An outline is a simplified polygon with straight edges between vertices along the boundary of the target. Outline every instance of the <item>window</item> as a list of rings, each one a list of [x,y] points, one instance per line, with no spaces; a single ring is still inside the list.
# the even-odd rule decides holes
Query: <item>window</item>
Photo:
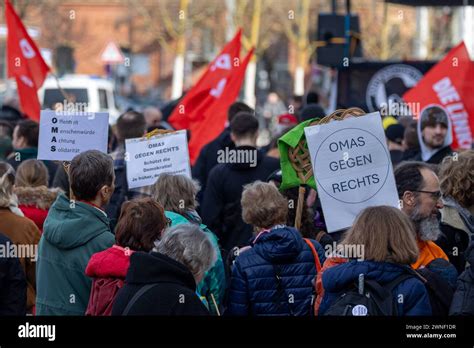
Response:
[[[100,89],[98,90],[99,96],[99,106],[101,110],[108,110],[108,103],[106,90],[102,89]]]

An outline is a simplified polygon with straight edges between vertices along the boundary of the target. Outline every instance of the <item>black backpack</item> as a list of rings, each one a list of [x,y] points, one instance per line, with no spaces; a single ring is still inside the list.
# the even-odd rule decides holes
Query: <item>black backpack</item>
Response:
[[[398,316],[396,299],[393,297],[392,292],[395,287],[403,281],[415,276],[409,273],[404,273],[382,287],[376,280],[365,279],[365,274],[360,274],[358,281],[353,284],[345,291],[338,298],[323,315],[328,316]]]

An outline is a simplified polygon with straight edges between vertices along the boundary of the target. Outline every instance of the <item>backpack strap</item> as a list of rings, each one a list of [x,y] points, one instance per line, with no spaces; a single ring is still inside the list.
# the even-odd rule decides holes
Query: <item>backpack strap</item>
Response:
[[[148,284],[139,289],[134,295],[129,302],[123,311],[121,315],[124,316],[128,315],[132,307],[137,301],[140,297],[150,289],[157,285],[158,284],[154,283],[152,284]]]
[[[318,254],[313,244],[309,239],[305,238],[302,238],[309,247],[310,248],[313,255],[317,273],[319,273],[321,269],[321,266]]]

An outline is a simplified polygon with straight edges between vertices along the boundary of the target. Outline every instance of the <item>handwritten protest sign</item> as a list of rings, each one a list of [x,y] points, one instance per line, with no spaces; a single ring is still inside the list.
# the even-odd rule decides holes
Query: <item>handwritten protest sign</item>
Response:
[[[311,157],[314,175],[326,222],[328,232],[333,232],[350,227],[358,213],[368,206],[387,205],[398,207],[398,198],[389,151],[387,147],[380,115],[378,112],[358,117],[354,117],[339,121],[333,121],[329,123],[305,128],[305,133]]]
[[[79,153],[89,150],[98,150],[107,154],[108,132],[108,121],[109,117],[108,113],[61,112],[57,112],[49,110],[42,110],[40,118],[38,154],[38,159],[47,160],[70,161]]]
[[[154,184],[159,176],[164,173],[188,175],[187,176],[191,177],[190,163],[187,143],[186,130],[166,134],[153,136],[149,138],[138,138],[126,140],[127,181],[130,189]]]

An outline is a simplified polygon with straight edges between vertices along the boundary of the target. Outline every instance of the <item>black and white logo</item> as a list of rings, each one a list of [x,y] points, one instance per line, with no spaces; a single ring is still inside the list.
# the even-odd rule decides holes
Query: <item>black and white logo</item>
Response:
[[[367,85],[366,98],[366,103],[370,112],[374,112],[387,107],[387,105],[399,104],[403,103],[402,96],[406,91],[415,86],[418,81],[423,77],[423,74],[417,69],[412,66],[403,64],[394,64],[381,69],[374,74]]]

